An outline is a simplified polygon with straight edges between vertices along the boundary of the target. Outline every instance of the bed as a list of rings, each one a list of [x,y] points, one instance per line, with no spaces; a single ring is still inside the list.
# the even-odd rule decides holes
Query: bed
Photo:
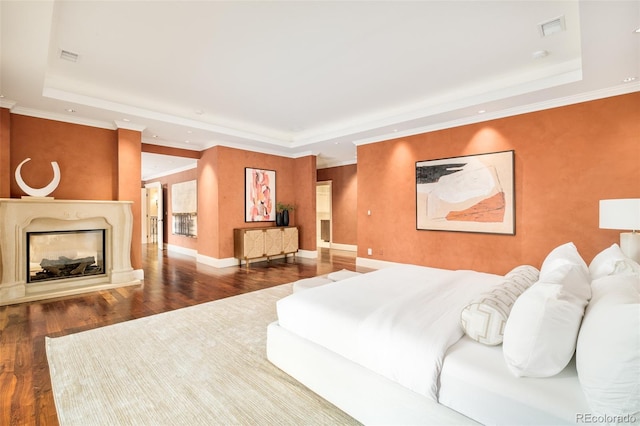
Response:
[[[267,353],[269,361],[364,424],[537,424],[616,423],[637,424],[640,420],[640,265],[623,256],[616,245],[600,253],[588,268],[571,242],[552,250],[540,270],[524,264],[504,276],[473,271],[454,271],[411,265],[400,265],[309,287],[277,302],[278,320],[268,326]],[[602,323],[611,321],[613,312],[621,312],[620,304],[630,309],[603,329]]]

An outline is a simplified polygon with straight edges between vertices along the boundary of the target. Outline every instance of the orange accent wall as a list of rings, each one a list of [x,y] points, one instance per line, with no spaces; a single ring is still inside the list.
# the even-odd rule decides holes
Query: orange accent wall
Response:
[[[198,252],[203,255],[219,259],[219,240],[220,234],[218,225],[219,219],[219,189],[220,185],[219,172],[219,151],[220,147],[214,147],[202,152],[201,158],[198,162],[197,172],[198,180],[197,188],[198,192]]]
[[[332,181],[332,233],[333,243],[351,245],[357,245],[357,190],[358,184],[357,169],[357,165],[351,165],[319,169],[317,172],[317,181]]]
[[[300,249],[315,250],[315,157],[311,156],[295,159],[218,146],[203,151],[196,170],[191,170],[148,181],[144,183],[159,181],[167,188],[169,194],[171,184],[194,179],[198,180],[198,237],[194,239],[169,235],[169,243],[196,250],[199,254],[217,259],[233,258],[233,228],[274,226],[274,222],[244,222],[245,167],[252,167],[276,171],[276,201],[296,205],[295,211],[291,213],[290,224],[300,227]],[[165,202],[170,203],[170,197]]]
[[[198,164],[198,253],[212,258],[221,259],[233,257],[233,228],[273,226],[275,222],[244,222],[245,166],[276,171],[276,202],[296,204],[297,208],[291,216],[290,224],[300,227],[300,249],[315,250],[315,221],[309,217],[315,215],[315,157],[306,157],[302,159],[295,159],[219,146],[204,150]]]
[[[10,110],[5,108],[0,108],[0,198],[10,198],[11,169],[10,162]]]
[[[304,250],[316,251],[316,188],[315,184],[316,172],[316,156],[308,156],[294,159],[294,169],[293,188],[294,192],[293,203],[297,206],[292,214],[292,224],[297,224],[299,227],[299,247]],[[288,203],[286,198],[280,198],[278,192],[278,199]]]
[[[61,172],[60,186],[50,195],[58,199],[81,200],[117,200],[117,165],[118,147],[116,131],[73,124],[15,114],[11,114],[10,157],[11,197],[19,197],[26,194],[18,187],[13,173],[19,164],[26,158],[32,159],[22,166],[22,177],[26,184],[34,188],[42,188],[53,179],[52,161],[58,162]]]
[[[619,231],[598,229],[598,200],[609,198],[640,198],[640,92],[584,103],[366,145],[358,146],[358,257],[455,269],[472,269],[503,274],[519,264],[531,264],[539,267],[546,254],[557,245],[570,241],[575,243],[587,263],[601,250],[619,240]],[[515,149],[516,236],[416,230],[415,162],[425,160]],[[373,248],[373,256],[367,256],[367,248]],[[366,216],[369,208],[373,215]]]

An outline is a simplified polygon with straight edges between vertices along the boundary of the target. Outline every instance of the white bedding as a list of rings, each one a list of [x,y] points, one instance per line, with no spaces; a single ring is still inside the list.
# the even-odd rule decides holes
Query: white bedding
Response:
[[[480,422],[487,425],[553,425],[581,423],[580,416],[591,412],[578,381],[574,359],[565,369],[555,376],[547,378],[518,378],[511,374],[505,364],[501,346],[487,346],[474,341],[464,335],[446,354],[440,378],[439,402],[444,405]]]
[[[464,334],[459,324],[460,311],[476,295],[501,282],[502,276],[471,271],[454,271],[409,265],[403,265],[380,270],[294,294],[279,301],[277,305],[279,326],[305,338],[434,400],[437,398],[437,385],[444,354]]]

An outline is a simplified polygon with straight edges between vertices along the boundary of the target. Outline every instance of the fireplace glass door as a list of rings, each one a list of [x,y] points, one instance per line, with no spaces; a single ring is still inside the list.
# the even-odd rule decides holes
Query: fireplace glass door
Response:
[[[105,229],[96,230],[31,232],[27,232],[27,253],[28,283],[83,277],[105,274],[106,269],[105,260]]]

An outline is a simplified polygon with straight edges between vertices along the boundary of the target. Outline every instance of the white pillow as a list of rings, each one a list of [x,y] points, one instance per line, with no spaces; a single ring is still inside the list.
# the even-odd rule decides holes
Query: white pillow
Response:
[[[576,366],[579,379],[586,398],[594,414],[617,416],[631,415],[640,418],[640,275],[614,275],[601,278],[592,282],[593,297],[586,311],[577,342],[576,359]]]
[[[464,308],[461,313],[461,326],[469,337],[481,343],[489,345],[498,345],[502,343],[505,325],[515,300],[538,279],[539,272],[534,266],[522,265],[515,268],[506,275],[504,281],[487,292],[480,295]]]
[[[549,377],[561,372],[571,359],[575,351],[576,341],[585,307],[588,301],[587,297],[578,297],[588,292],[574,290],[589,286],[590,282],[579,265],[564,263],[551,271],[547,270],[544,280],[541,273],[540,280],[523,293],[516,301],[511,311],[505,327],[503,346],[503,354],[509,370],[517,377]]]
[[[547,275],[554,274],[556,270],[564,265],[576,265],[579,271],[584,275],[584,279],[590,283],[591,278],[587,264],[580,255],[575,245],[570,242],[557,247],[550,252],[545,259],[540,269],[540,281],[547,281]],[[569,282],[565,282],[563,286],[565,291],[574,295],[578,298],[589,300],[591,296],[590,285],[583,285],[583,280],[570,280]]]
[[[361,275],[361,273],[356,272],[345,269],[342,269],[342,270],[334,272],[328,274],[327,278],[328,278],[333,281],[338,281],[356,276]]]
[[[598,253],[590,263],[589,268],[592,280],[595,280],[602,277],[615,274],[636,273],[640,273],[640,264],[639,264],[626,256],[617,244],[613,244],[613,245]]]

